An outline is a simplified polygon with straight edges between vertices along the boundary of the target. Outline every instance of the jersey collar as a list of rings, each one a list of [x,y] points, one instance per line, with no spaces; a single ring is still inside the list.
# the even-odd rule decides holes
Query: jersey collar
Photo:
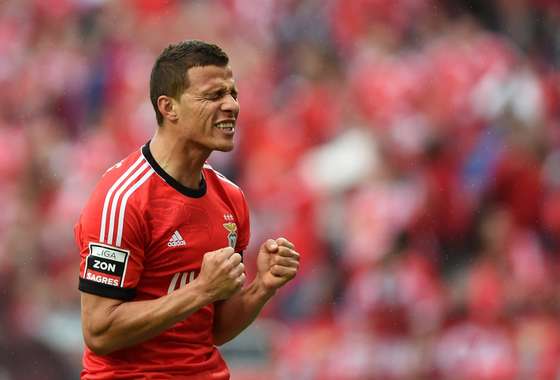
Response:
[[[167,173],[157,162],[154,158],[150,150],[149,146],[150,140],[142,148],[142,154],[153,169],[162,179],[172,187],[178,191],[186,196],[194,198],[199,198],[205,195],[207,190],[207,185],[205,179],[203,175],[198,189],[193,189],[185,186],[180,183]]]

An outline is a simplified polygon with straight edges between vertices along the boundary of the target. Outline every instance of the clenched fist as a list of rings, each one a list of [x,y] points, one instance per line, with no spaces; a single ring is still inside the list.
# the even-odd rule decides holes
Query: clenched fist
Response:
[[[275,290],[281,287],[296,276],[299,266],[299,260],[300,256],[291,242],[284,238],[279,238],[275,240],[270,239],[260,246],[257,258],[257,279],[267,290]]]
[[[212,302],[227,299],[242,287],[246,278],[244,271],[244,265],[241,261],[241,255],[234,252],[234,248],[227,247],[214,251],[208,252],[204,255],[201,267],[200,273],[196,279],[209,297]]]

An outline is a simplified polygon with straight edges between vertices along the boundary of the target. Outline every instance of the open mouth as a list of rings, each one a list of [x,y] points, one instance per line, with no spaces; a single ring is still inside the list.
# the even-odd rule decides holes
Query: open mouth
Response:
[[[229,134],[234,133],[235,129],[235,125],[234,122],[228,121],[226,122],[222,122],[215,124],[215,127],[220,129],[225,132]]]

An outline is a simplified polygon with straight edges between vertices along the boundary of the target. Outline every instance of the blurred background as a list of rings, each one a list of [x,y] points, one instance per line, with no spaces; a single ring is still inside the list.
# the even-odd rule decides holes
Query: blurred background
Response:
[[[252,247],[247,254],[248,273],[255,273],[251,253],[265,238],[281,235],[292,239],[303,256],[300,275],[265,308],[261,318],[243,335],[223,348],[235,380],[441,380],[560,380],[560,254],[560,0],[218,0],[208,1],[2,0],[0,6],[0,182],[0,380],[76,379],[80,370],[82,345],[77,284],[79,259],[72,228],[96,181],[107,168],[150,139],[156,124],[148,93],[149,72],[156,57],[169,43],[196,38],[218,43],[229,53],[240,92],[241,111],[234,153],[213,155],[210,163],[243,187],[252,210]]]

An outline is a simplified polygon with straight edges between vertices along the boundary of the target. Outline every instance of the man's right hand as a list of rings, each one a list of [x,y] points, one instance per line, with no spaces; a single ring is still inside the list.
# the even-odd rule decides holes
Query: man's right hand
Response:
[[[208,252],[204,255],[200,272],[195,281],[209,297],[211,302],[227,299],[242,287],[246,278],[244,271],[244,265],[241,261],[241,255],[234,252],[234,248],[227,247],[214,251]]]

